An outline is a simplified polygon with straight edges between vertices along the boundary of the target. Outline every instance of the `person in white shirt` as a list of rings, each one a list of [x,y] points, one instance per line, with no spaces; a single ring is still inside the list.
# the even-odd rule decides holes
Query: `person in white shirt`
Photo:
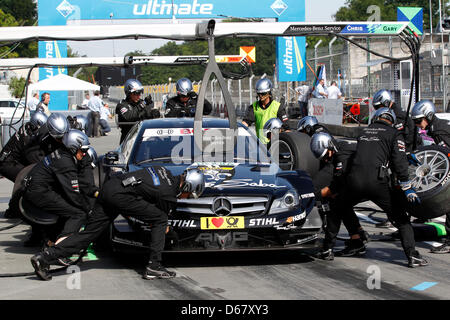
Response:
[[[91,137],[95,137],[99,136],[99,127],[100,113],[101,109],[104,104],[104,103],[100,98],[100,91],[95,91],[93,97],[89,100],[88,107],[91,111],[89,114],[89,127],[87,135]]]
[[[28,101],[27,106],[29,111],[30,117],[36,112],[36,108],[40,101],[38,97],[39,97],[39,94],[36,92],[34,92],[32,98]]]
[[[328,99],[340,99],[342,96],[342,94],[340,90],[337,86],[336,81],[332,81],[331,86],[328,88],[327,89]]]
[[[35,111],[40,111],[44,113],[48,116],[52,115],[51,114],[50,110],[49,110],[50,94],[51,93],[45,92],[41,95],[41,100],[37,105]]]
[[[100,118],[99,122],[101,129],[101,135],[102,135],[106,136],[108,132],[112,131],[111,130],[111,128],[108,122],[108,119],[111,119],[112,117],[111,113],[110,113],[108,104],[106,104],[102,106],[100,113]]]
[[[88,108],[90,97],[89,93],[86,93],[85,96],[85,98],[82,103],[81,106],[82,109],[88,109],[89,107]]]
[[[296,87],[295,90],[299,95],[298,97],[298,101],[300,109],[301,116],[302,118],[308,115],[308,109],[307,109],[310,92],[310,89],[306,82],[302,82],[300,86]]]
[[[320,79],[319,82],[316,87],[313,94],[315,98],[324,99],[328,97],[328,94],[326,93],[324,85],[325,85],[324,80],[325,79]]]

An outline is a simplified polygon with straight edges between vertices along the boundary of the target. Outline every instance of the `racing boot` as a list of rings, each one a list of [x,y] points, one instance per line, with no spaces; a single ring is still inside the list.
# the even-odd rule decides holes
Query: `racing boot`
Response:
[[[361,255],[366,253],[366,248],[362,240],[360,239],[350,239],[349,243],[348,244],[344,249],[339,251],[335,253],[335,256],[342,257],[348,257],[357,255]]]
[[[8,219],[13,219],[20,218],[20,213],[10,209],[9,207],[8,209],[6,209],[4,213],[4,217]]]
[[[359,235],[361,240],[362,240],[364,244],[366,244],[370,241],[370,237],[368,232],[361,228],[358,232]],[[347,241],[346,239],[344,243],[346,247],[347,246],[350,244],[351,239],[348,239]]]
[[[374,225],[378,228],[389,228],[393,227],[393,224],[387,219],[383,221],[376,224]]]
[[[147,265],[143,275],[143,278],[148,280],[157,279],[155,278],[162,279],[167,279],[172,278],[176,276],[176,273],[172,271],[169,271],[160,264],[162,263],[155,261],[149,261],[148,265]]]
[[[45,243],[42,235],[40,232],[32,231],[29,237],[24,241],[23,245],[26,247],[42,247]]]
[[[430,251],[432,253],[441,254],[446,253],[450,253],[450,240],[448,237],[443,244],[437,247],[433,247]]]
[[[420,266],[424,266],[428,265],[428,262],[421,256],[417,250],[415,250],[408,258],[408,267],[412,268]]]
[[[315,256],[316,258],[321,259],[327,261],[333,261],[334,259],[334,254],[332,249],[324,250],[323,248],[322,250],[318,252]]]
[[[46,259],[43,253],[39,253],[35,255],[30,259],[30,260],[33,267],[35,271],[35,273],[41,280],[48,281],[52,279],[52,277],[49,273],[50,269],[50,264]]]

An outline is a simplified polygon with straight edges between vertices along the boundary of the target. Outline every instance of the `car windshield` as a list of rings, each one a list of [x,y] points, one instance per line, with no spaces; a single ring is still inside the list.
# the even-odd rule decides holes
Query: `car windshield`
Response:
[[[230,162],[256,164],[270,164],[270,159],[267,154],[267,149],[262,145],[258,143],[258,139],[246,129],[239,127],[237,137],[233,137],[233,130],[226,128],[203,128],[203,161],[216,162]],[[155,161],[177,163],[191,163],[194,161],[195,149],[194,137],[192,128],[150,128],[145,130],[138,142],[138,145],[134,154],[133,163],[138,164]]]

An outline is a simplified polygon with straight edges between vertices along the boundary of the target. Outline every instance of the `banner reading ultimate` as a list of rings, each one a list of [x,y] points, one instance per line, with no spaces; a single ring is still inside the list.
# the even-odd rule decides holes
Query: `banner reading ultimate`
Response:
[[[172,5],[172,0],[136,0],[122,1],[100,0],[38,0],[38,24],[42,26],[74,24],[74,22],[82,20],[109,20],[112,13],[115,21],[123,19],[171,19],[174,15],[176,19],[201,19],[234,17],[251,18],[274,18],[280,21],[305,21],[305,0],[248,0],[244,2],[240,0],[174,0]],[[305,58],[305,42],[304,37],[282,37],[277,40],[277,51],[278,73],[280,81],[300,81],[306,79]],[[39,57],[57,57],[58,52],[62,57],[66,57],[67,47],[65,40],[56,43],[39,42]],[[55,110],[67,108],[67,93],[65,103],[54,100],[56,95],[52,95],[51,108]],[[40,80],[67,70],[54,70],[44,69],[40,71]]]

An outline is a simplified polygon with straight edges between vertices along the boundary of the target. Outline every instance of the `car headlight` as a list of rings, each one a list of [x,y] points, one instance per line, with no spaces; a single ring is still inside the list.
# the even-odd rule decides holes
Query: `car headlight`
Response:
[[[274,200],[270,209],[269,214],[274,214],[283,212],[291,210],[299,205],[299,197],[297,191],[292,189],[293,190],[290,190],[282,197]]]

